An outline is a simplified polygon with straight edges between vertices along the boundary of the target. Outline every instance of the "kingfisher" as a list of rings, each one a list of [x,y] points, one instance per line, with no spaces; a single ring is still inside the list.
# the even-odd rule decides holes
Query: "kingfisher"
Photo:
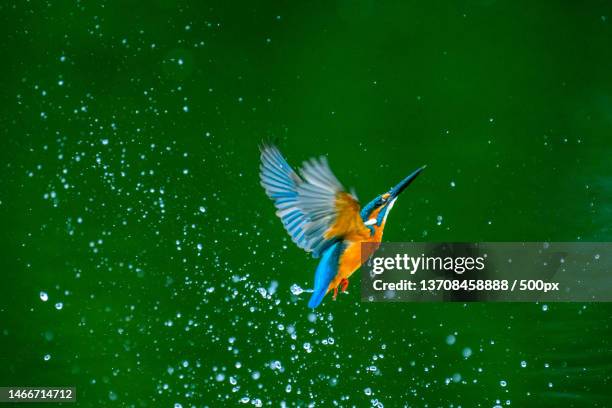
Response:
[[[313,292],[308,304],[311,309],[319,306],[326,294],[332,291],[334,301],[338,293],[338,288],[345,292],[349,283],[348,278],[379,248],[387,218],[398,197],[415,179],[423,170],[425,166],[418,168],[385,193],[379,195],[362,208],[354,192],[347,192],[332,172],[324,155],[304,162],[298,175],[287,162],[277,147],[264,144],[260,149],[260,178],[261,184],[277,209],[276,213],[294,243],[320,260],[315,272]],[[362,243],[372,243],[363,246]]]

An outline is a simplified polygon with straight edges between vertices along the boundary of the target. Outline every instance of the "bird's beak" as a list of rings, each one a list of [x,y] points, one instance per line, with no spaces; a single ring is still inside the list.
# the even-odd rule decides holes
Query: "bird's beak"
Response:
[[[422,166],[409,175],[389,191],[390,197],[393,200],[397,198],[414,180],[427,166]]]

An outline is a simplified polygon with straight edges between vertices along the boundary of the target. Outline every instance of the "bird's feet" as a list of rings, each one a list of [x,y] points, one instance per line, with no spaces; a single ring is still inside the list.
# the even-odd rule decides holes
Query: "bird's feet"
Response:
[[[333,295],[332,299],[335,300],[336,300],[338,293],[338,288],[340,288],[341,292],[345,293],[349,283],[348,279],[345,278],[340,281],[339,285],[333,288]]]
[[[341,280],[340,284],[341,290],[343,293],[346,292],[349,283],[348,279],[345,278]]]

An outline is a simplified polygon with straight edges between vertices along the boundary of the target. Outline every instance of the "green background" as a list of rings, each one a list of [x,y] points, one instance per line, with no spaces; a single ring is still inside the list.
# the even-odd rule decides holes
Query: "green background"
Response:
[[[274,139],[293,166],[315,155],[326,154],[338,178],[364,201],[384,191],[422,163],[429,167],[399,199],[387,222],[385,241],[610,241],[612,212],[612,4],[608,1],[531,1],[377,2],[372,1],[194,2],[189,1],[3,1],[0,6],[0,133],[1,137],[0,220],[0,385],[75,385],[80,407],[159,407],[277,406],[494,407],[612,406],[611,304],[361,304],[357,273],[347,293],[334,302],[328,297],[315,314],[306,307],[309,294],[292,295],[291,284],[309,289],[317,262],[292,244],[258,182],[259,142]]]

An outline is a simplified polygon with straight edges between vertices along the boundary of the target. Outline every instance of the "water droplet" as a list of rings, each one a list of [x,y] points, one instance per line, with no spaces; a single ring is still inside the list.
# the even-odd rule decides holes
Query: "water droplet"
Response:
[[[292,284],[290,288],[292,294],[296,296],[297,296],[304,292],[304,291],[301,287],[296,284]]]
[[[46,302],[48,299],[48,295],[45,291],[41,291],[39,295],[41,300],[44,302]]]
[[[452,345],[455,344],[456,340],[456,338],[455,336],[451,334],[446,337],[446,342],[448,345]]]

